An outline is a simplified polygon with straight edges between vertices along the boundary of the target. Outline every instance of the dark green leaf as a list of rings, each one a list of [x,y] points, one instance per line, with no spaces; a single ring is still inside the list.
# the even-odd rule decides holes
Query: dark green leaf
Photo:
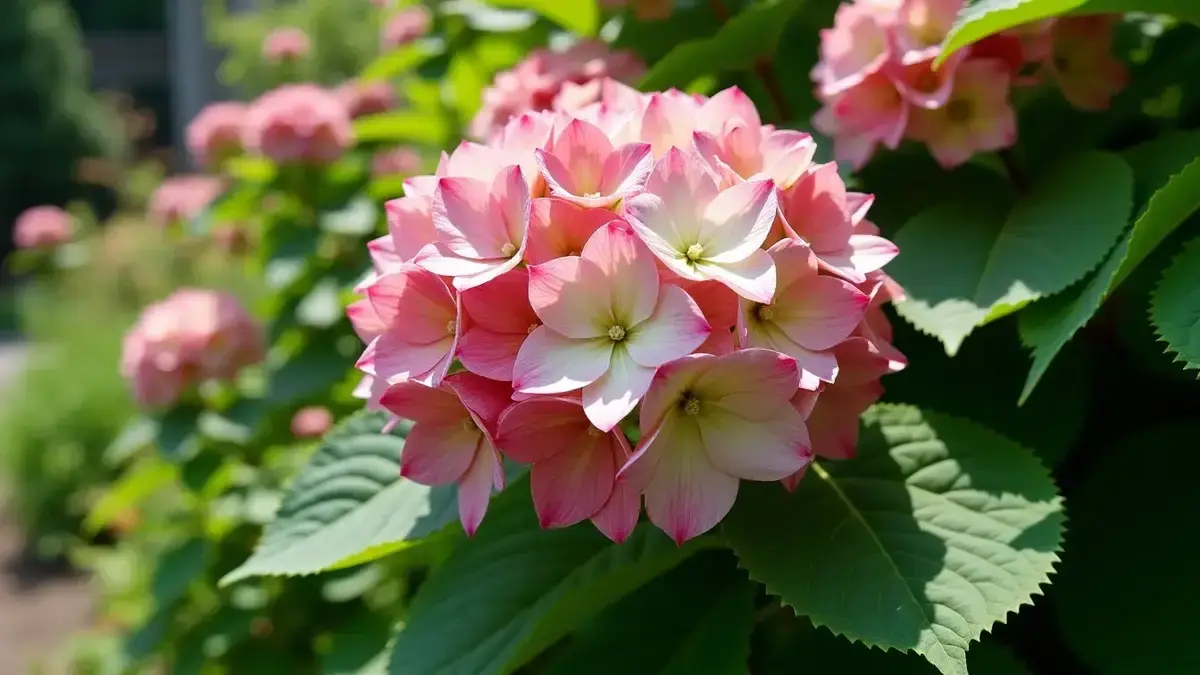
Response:
[[[186,592],[188,587],[203,574],[208,554],[208,544],[204,539],[195,538],[186,541],[166,552],[159,557],[151,584],[151,593],[159,609],[167,609]]]
[[[1168,349],[1177,355],[1177,360],[1182,361],[1186,370],[1200,369],[1200,238],[1191,241],[1163,274],[1162,279],[1153,296],[1151,312],[1152,320],[1162,340],[1166,342]]]
[[[173,462],[182,462],[191,457],[198,449],[197,431],[202,408],[183,402],[157,418],[158,427],[155,439],[157,446],[164,457]]]
[[[393,622],[385,618],[369,614],[359,614],[348,623],[337,630],[331,635],[331,643],[329,649],[321,655],[321,675],[387,675],[388,648],[393,629]]]
[[[867,411],[855,459],[814,463],[794,495],[773,484],[745,484],[722,529],[748,572],[799,614],[836,633],[871,646],[918,652],[946,675],[966,674],[966,649],[987,630],[1030,601],[1048,579],[1058,556],[1065,519],[1061,500],[1047,471],[1030,452],[993,432],[966,421],[905,406],[882,405]]]

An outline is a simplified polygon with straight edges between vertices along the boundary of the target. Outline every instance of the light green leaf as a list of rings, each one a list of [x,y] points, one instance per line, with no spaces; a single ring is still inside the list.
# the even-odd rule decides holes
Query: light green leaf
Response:
[[[534,11],[565,28],[582,36],[589,37],[595,36],[599,29],[599,12],[596,0],[487,0],[488,3],[499,7],[525,9]]]
[[[375,231],[377,225],[380,221],[380,213],[374,202],[363,193],[350,200],[343,208],[321,212],[319,219],[320,225],[325,231],[351,236],[366,236]]]
[[[1185,370],[1200,369],[1200,239],[1193,239],[1165,271],[1152,299],[1151,316],[1158,333],[1171,351],[1178,355],[1177,360],[1183,362]]]
[[[1059,293],[1097,267],[1127,224],[1133,198],[1133,175],[1128,165],[1117,155],[1093,151],[1073,157],[1045,175],[1033,189],[1006,211],[1006,194],[1000,186],[975,194],[961,195],[917,215],[898,232],[894,240],[903,252],[888,270],[906,290],[909,299],[897,304],[897,312],[920,330],[941,340],[950,356],[957,352],[963,340],[978,326],[1008,314],[1041,297]]]
[[[960,11],[958,18],[943,43],[943,48],[937,59],[938,65],[955,52],[989,36],[1021,25],[1065,14],[1093,14],[1139,12],[1170,15],[1195,23],[1200,22],[1200,6],[1192,0],[974,0]]]
[[[766,0],[750,6],[727,21],[710,37],[688,41],[678,45],[653,65],[639,85],[645,92],[673,87],[685,88],[701,77],[737,70],[751,69],[757,59],[773,54],[789,21],[802,3],[798,0]]]
[[[1200,428],[1194,421],[1147,428],[1104,447],[1093,447],[1096,460],[1072,494],[1072,515],[1061,572],[1056,581],[1054,605],[1064,640],[1088,671],[1097,675],[1192,675],[1200,671],[1200,643],[1195,638],[1195,610],[1200,601],[1200,584],[1192,545],[1191,524],[1200,520],[1200,503],[1195,496],[1195,478],[1200,472],[1200,454],[1194,452]]]
[[[1030,601],[1048,579],[1058,557],[1064,526],[1063,506],[1049,473],[1028,450],[974,423],[906,406],[880,405],[866,413],[856,459],[813,464],[793,495],[772,484],[746,484],[722,529],[748,572],[799,614],[850,639],[874,646],[918,652],[946,675],[966,674],[966,649],[984,632]]]
[[[1128,276],[1141,263],[1200,206],[1200,133],[1188,132],[1167,135],[1127,151],[1125,156],[1135,171],[1139,193],[1152,194],[1127,236],[1112,252],[1103,266],[1084,283],[1077,284],[1060,295],[1038,302],[1019,316],[1021,340],[1033,349],[1033,362],[1020,398],[1022,403],[1028,398],[1059,351],[1092,317],[1104,301]]]
[[[658,530],[642,525],[622,545],[612,544],[589,525],[553,530],[540,530],[528,495],[510,491],[494,501],[476,536],[458,547],[419,591],[397,638],[389,672],[395,675],[509,675],[570,631],[646,582],[671,569],[698,550],[716,544],[712,538],[698,538],[679,548]]]
[[[319,281],[296,308],[296,318],[303,325],[319,328],[328,328],[340,321],[344,315],[344,308],[341,298],[341,290],[337,280],[330,276]]]
[[[428,60],[441,54],[444,46],[435,41],[426,40],[414,43],[383,53],[364,68],[359,77],[362,81],[386,81],[394,79],[411,71],[420,66]]]
[[[178,472],[176,465],[154,458],[142,462],[131,468],[109,487],[90,509],[81,527],[86,534],[93,535],[99,532],[128,510],[135,508],[160,489],[174,482]]]
[[[443,528],[456,517],[456,492],[452,486],[431,488],[399,478],[399,462],[404,440],[398,433],[381,434],[387,415],[365,412],[348,418],[331,432],[290,487],[275,520],[268,525],[252,557],[222,580],[222,585],[259,575],[304,575],[350,566],[385,556]]]
[[[750,652],[750,639],[754,626],[754,602],[757,589],[736,567],[736,562],[726,550],[700,554],[613,605],[580,630],[568,648],[543,675],[610,675],[614,673],[637,673],[641,675],[745,675]]]
[[[444,116],[434,112],[394,111],[358,118],[354,123],[354,129],[357,141],[361,143],[420,143],[435,146],[443,146],[449,141],[452,130],[448,120]]]

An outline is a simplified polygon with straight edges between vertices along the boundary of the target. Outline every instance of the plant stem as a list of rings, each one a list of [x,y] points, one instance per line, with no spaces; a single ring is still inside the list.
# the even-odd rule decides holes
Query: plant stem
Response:
[[[1012,148],[1006,148],[998,152],[998,156],[1004,165],[1010,179],[1020,192],[1026,192],[1030,189],[1031,183],[1020,162]]]
[[[755,60],[753,71],[763,85],[775,108],[780,120],[784,122],[792,121],[793,115],[778,78],[769,59],[760,57]],[[731,15],[723,0],[709,0],[710,6],[719,23],[724,24],[730,19]]]

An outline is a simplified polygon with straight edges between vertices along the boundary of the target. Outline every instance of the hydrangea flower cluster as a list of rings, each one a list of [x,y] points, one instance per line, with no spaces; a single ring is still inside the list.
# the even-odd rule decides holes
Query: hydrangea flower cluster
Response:
[[[334,92],[341,102],[352,119],[388,111],[395,107],[395,95],[391,85],[387,82],[381,81],[367,81],[351,80],[338,87]]]
[[[1009,94],[1013,86],[1037,84],[1045,73],[1055,80],[1071,103],[1083,109],[1106,108],[1111,97],[1125,85],[1125,68],[1111,56],[1113,22],[1107,17],[1068,18],[1039,22],[992,36],[953,54],[935,70],[934,62],[964,0],[854,0],[838,8],[833,27],[821,32],[820,60],[812,72],[817,97],[824,103],[812,121],[817,130],[834,138],[834,155],[858,168],[868,161],[879,145],[894,149],[906,138],[924,143],[938,162],[948,168],[965,163],[975,152],[1000,150],[1015,144],[1017,129]]]
[[[214,103],[207,106],[190,122],[186,130],[186,145],[198,166],[211,169],[220,165],[224,160],[241,152],[242,148],[242,141],[241,137],[244,119],[248,111],[248,107],[240,102],[227,101]]]
[[[179,222],[192,219],[220,195],[225,188],[225,181],[218,177],[198,174],[175,176],[163,181],[151,196],[148,206],[148,216],[152,222],[162,227],[169,227]]]
[[[410,175],[418,173],[422,165],[422,159],[419,153],[411,147],[402,146],[378,151],[372,156],[371,171],[373,177],[404,175]]]
[[[264,345],[261,328],[234,296],[206,289],[186,288],[177,291],[162,301],[148,306],[124,338],[121,365],[122,375],[129,383],[139,405],[147,409],[163,409],[175,404],[188,390],[206,380],[230,380],[244,367],[258,362],[264,357]]]
[[[288,63],[305,57],[311,52],[311,41],[306,32],[299,28],[293,27],[283,27],[274,30],[267,34],[262,44],[262,57],[271,63]]]
[[[429,12],[424,6],[409,6],[387,18],[382,30],[381,41],[384,50],[393,50],[408,44],[425,35],[429,32],[432,22],[432,18]]]
[[[533,112],[514,117],[485,144],[466,142],[442,158],[435,175],[407,179],[404,197],[387,203],[389,234],[370,243],[374,267],[347,313],[367,346],[357,366],[367,375],[357,392],[373,406],[414,421],[401,461],[402,475],[424,484],[458,484],[461,523],[472,533],[483,518],[491,492],[504,486],[501,457],[532,464],[532,496],[543,527],[567,526],[588,519],[614,541],[624,541],[638,520],[643,500],[650,519],[679,543],[709,530],[731,509],[741,480],[797,482],[814,454],[837,458],[853,455],[860,413],[881,395],[879,376],[903,367],[880,306],[899,291],[880,269],[898,252],[865,218],[872,196],[848,192],[832,164],[812,164],[815,144],[809,134],[763,125],[752,101],[735,87],[708,98],[671,91],[645,95],[613,80],[604,80],[600,101],[571,112]],[[635,426],[641,442],[631,448],[624,431]]]
[[[349,111],[336,94],[313,84],[294,84],[280,87],[264,94],[251,105],[242,129],[242,142],[248,152],[264,156],[280,164],[300,163],[321,165],[336,161],[353,143],[353,130]]]
[[[70,241],[73,235],[73,218],[62,208],[50,204],[28,208],[18,216],[13,226],[13,243],[19,249],[37,249],[46,250],[53,249]]]
[[[601,100],[601,87],[605,78],[631,84],[644,74],[646,68],[634,53],[625,51],[614,52],[602,41],[582,40],[561,51],[538,49],[531,52],[510,70],[499,73],[490,87],[483,92],[483,104],[470,125],[472,136],[483,139],[499,132],[512,116],[527,112],[551,110],[570,111]]]
[[[334,421],[333,415],[328,408],[321,406],[310,406],[298,410],[294,415],[290,424],[290,430],[295,437],[300,439],[319,438],[323,436],[332,428]]]

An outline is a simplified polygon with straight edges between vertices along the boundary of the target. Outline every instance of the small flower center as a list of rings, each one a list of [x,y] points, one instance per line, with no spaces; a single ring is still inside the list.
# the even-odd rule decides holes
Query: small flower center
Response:
[[[535,323],[530,325],[527,329],[527,335],[530,334],[536,330],[540,325],[540,324]]]
[[[587,435],[592,438],[597,438],[603,433],[599,429],[593,426],[589,426],[587,430]]]
[[[463,419],[461,423],[462,429],[465,431],[475,431],[476,427],[474,421],[470,417],[466,417],[468,418]]]
[[[697,416],[700,412],[700,402],[694,397],[689,396],[683,401],[682,408],[684,413],[689,416]]]
[[[608,331],[608,335],[612,341],[620,341],[626,338],[626,330],[622,326],[614,325]]]
[[[516,251],[516,247],[511,243],[504,243],[500,249],[503,256],[507,257],[511,257]]]
[[[448,335],[454,335],[457,331],[457,322],[454,320],[449,320],[446,325],[446,331]]]
[[[946,109],[946,116],[949,121],[956,123],[961,123],[966,121],[973,117],[974,107],[971,101],[964,99],[955,99],[948,103]]]
[[[758,306],[756,312],[758,319],[762,322],[769,322],[773,320],[774,314],[772,306],[763,304]]]
[[[693,262],[701,258],[704,252],[703,246],[697,243],[692,245],[687,249],[686,254],[687,258]]]
[[[582,196],[585,198],[597,198],[601,196],[601,193],[597,191],[598,192],[592,192],[586,193]]]

